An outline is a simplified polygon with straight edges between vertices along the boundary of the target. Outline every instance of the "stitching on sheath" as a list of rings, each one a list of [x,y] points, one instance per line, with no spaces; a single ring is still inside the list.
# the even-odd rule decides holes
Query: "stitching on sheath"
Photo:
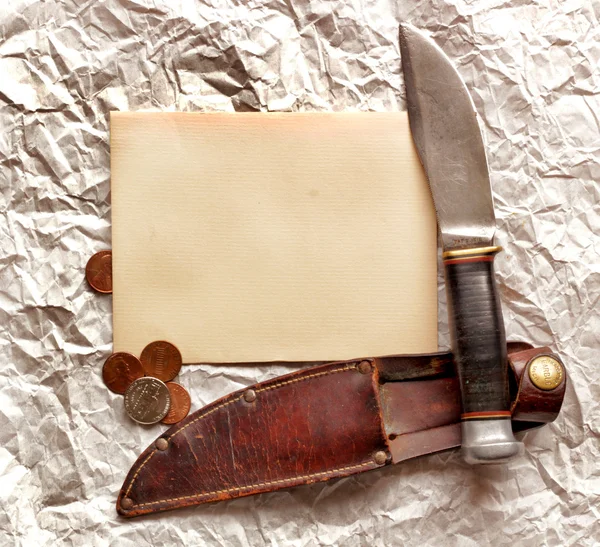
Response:
[[[164,503],[203,497],[208,497],[219,494],[228,493],[267,486],[292,482],[299,480],[303,480],[326,475],[331,475],[340,472],[354,470],[364,467],[373,465],[372,462],[365,462],[360,464],[338,468],[333,470],[306,475],[254,484],[245,486],[229,488],[229,489],[216,490],[211,492],[201,493],[191,495],[165,499],[140,504],[136,507],[144,507]]]
[[[290,380],[259,388],[256,391],[257,393],[274,389],[290,384],[304,381],[313,378],[342,372],[356,368],[357,364],[351,364],[337,369],[311,374],[307,376]],[[190,422],[170,435],[167,439],[170,440],[190,426],[222,408],[238,401],[244,396],[240,395],[235,398],[225,402],[208,411]],[[136,479],[143,468],[157,451],[155,448],[143,462],[133,476],[124,496],[128,497]],[[324,473],[320,473],[316,475],[311,475],[304,477],[297,477],[289,479],[285,479],[286,481],[295,480],[303,478],[308,478]],[[254,486],[244,486],[233,489],[240,490],[253,487]],[[282,481],[277,481],[270,483],[264,483],[258,486],[269,484],[274,484]],[[209,494],[199,494],[186,497],[195,497],[201,495],[211,495]],[[222,493],[227,491],[218,491],[214,493]],[[330,472],[339,471],[343,469],[338,469]],[[176,500],[181,498],[172,498]],[[151,502],[155,504],[160,502]],[[173,501],[171,500],[162,500],[165,501]]]
[[[140,466],[132,478],[131,482],[125,494],[126,498],[128,496],[135,481],[141,470],[154,454],[157,450],[155,448],[144,461]]]

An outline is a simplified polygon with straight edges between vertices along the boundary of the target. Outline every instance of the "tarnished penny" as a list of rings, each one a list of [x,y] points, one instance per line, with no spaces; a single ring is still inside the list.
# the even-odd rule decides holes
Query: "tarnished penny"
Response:
[[[179,422],[187,416],[191,407],[191,400],[188,391],[182,386],[176,383],[168,382],[166,385],[169,391],[171,399],[171,404],[169,412],[162,422],[170,425]]]
[[[103,381],[110,390],[118,394],[124,394],[132,382],[144,376],[144,372],[140,360],[134,355],[124,352],[118,352],[112,354],[106,361],[103,367],[102,372]]]
[[[179,373],[182,363],[182,357],[177,347],[170,343],[165,341],[156,341],[147,345],[142,352],[140,359],[146,375],[155,377],[165,382],[172,380]]]
[[[101,251],[93,255],[89,260],[86,266],[86,277],[87,281],[92,288],[98,292],[106,294],[112,293],[113,286],[112,277],[112,251],[108,250],[104,251]]]
[[[147,377],[143,377],[134,381],[128,388],[125,393],[125,409],[128,415],[136,422],[147,425],[160,422],[168,413],[170,408],[170,395],[167,386],[161,381],[155,378]]]

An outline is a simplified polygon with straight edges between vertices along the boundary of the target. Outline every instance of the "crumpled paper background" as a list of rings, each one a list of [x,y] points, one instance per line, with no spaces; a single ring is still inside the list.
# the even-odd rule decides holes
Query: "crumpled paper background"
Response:
[[[600,164],[600,3],[596,0],[376,2],[193,0],[5,0],[0,6],[0,234],[0,363],[0,533],[3,544],[30,545],[375,545],[593,545],[600,541],[600,369],[598,361],[600,323],[599,196]],[[90,292],[82,276],[87,259],[96,251],[110,247],[110,186],[108,120],[109,110],[404,110],[397,32],[399,21],[408,21],[430,33],[457,66],[472,93],[486,140],[499,227],[498,240],[507,250],[497,262],[509,337],[552,347],[562,354],[571,376],[565,403],[558,421],[526,437],[527,455],[502,468],[470,468],[452,451],[347,479],[130,521],[117,518],[113,503],[130,464],[163,429],[137,427],[124,414],[122,399],[105,389],[99,371],[111,348],[111,299]],[[191,391],[194,409],[240,387],[289,371],[283,367],[244,367],[187,366],[178,379]],[[440,344],[447,347],[446,324],[441,320]],[[441,318],[446,314],[441,290]]]

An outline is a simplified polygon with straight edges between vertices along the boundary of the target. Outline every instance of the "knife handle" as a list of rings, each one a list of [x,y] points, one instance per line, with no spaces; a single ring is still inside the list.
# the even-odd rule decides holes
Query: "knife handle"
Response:
[[[500,301],[496,287],[493,264],[494,256],[503,249],[499,246],[472,249],[446,252],[443,256],[444,260],[449,319],[453,351],[460,383],[462,404],[462,437],[463,456],[468,463],[494,463],[506,461],[519,453],[523,444],[516,441],[512,432],[505,332]]]

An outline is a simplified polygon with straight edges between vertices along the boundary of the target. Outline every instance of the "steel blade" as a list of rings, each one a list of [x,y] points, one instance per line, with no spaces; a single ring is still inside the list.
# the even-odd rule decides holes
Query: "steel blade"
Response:
[[[448,250],[492,245],[495,228],[495,221],[488,169],[482,136],[471,97],[462,79],[443,51],[430,39],[412,26],[403,24],[400,28],[400,42],[409,118],[412,135],[431,188],[444,248]]]

